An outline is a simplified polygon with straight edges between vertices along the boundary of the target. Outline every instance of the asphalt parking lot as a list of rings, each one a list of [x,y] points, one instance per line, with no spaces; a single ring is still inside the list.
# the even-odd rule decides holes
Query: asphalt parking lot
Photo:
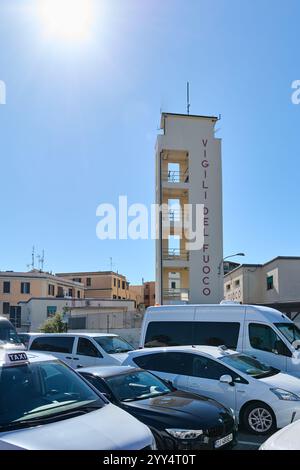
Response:
[[[238,443],[234,450],[258,450],[258,449],[262,443],[266,441],[270,436],[271,434],[270,435],[262,436],[257,436],[250,434],[248,434],[243,432],[239,432],[238,435]]]

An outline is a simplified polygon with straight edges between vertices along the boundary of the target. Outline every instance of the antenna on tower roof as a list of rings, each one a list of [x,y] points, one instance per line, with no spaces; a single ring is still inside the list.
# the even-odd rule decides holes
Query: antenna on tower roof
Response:
[[[190,112],[190,105],[191,107],[190,102],[190,85],[188,81],[187,84],[187,113],[189,116]]]

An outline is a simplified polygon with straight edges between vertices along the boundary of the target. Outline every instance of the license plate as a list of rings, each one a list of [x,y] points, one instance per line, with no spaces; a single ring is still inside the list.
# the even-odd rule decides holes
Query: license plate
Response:
[[[233,440],[233,434],[230,434],[220,439],[214,442],[216,443],[214,444],[215,448],[219,448],[227,444]]]

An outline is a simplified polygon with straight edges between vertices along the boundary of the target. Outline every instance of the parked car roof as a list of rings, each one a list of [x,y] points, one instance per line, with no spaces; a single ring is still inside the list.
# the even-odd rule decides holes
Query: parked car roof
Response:
[[[222,347],[210,346],[191,345],[189,346],[175,346],[163,347],[145,348],[128,352],[128,357],[133,356],[144,355],[161,352],[180,352],[199,353],[215,358],[219,358],[225,355],[232,354],[236,354],[236,351],[228,349],[222,349]]]

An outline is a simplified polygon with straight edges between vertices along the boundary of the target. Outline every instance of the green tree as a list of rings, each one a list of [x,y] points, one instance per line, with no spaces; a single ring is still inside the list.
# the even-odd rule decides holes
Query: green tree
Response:
[[[40,330],[45,333],[62,333],[67,331],[67,325],[63,320],[63,315],[60,313],[56,313],[54,316],[46,320],[42,326],[41,326]]]

